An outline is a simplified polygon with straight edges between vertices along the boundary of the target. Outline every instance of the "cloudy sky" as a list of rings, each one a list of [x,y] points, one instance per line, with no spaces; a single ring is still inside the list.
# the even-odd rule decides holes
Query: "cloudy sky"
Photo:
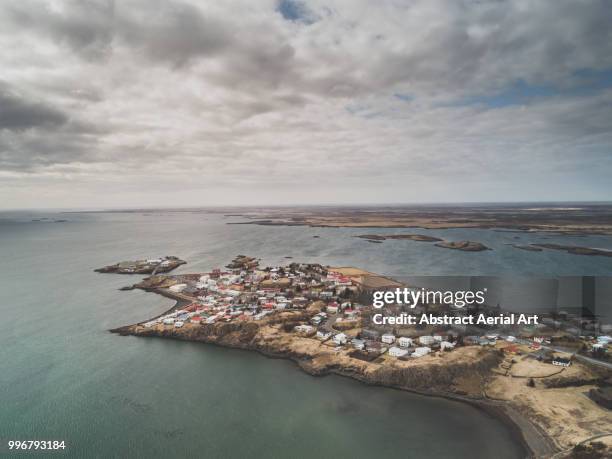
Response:
[[[0,208],[175,206],[266,204],[568,200],[612,200],[612,2],[604,0],[473,0],[305,1],[299,0],[189,1],[54,1],[4,0],[0,10]]]

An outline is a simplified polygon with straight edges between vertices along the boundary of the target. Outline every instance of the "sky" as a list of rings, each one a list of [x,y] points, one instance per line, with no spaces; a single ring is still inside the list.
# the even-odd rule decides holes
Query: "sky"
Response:
[[[166,0],[78,1],[4,0],[0,8],[0,208],[77,208],[251,205],[612,200],[612,2],[604,0],[380,0],[314,0],[174,1]]]

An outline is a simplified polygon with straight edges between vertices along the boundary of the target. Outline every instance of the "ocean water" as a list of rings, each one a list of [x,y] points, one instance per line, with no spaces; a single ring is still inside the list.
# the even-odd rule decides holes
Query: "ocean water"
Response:
[[[64,440],[68,448],[57,456],[86,458],[93,457],[316,457],[361,458],[385,455],[406,457],[519,458],[525,454],[502,423],[465,404],[366,385],[336,376],[317,378],[304,374],[291,362],[266,358],[253,353],[194,343],[116,336],[106,330],[159,314],[173,305],[169,299],[139,291],[120,292],[117,288],[136,282],[140,277],[93,273],[93,269],[119,260],[176,254],[189,262],[175,272],[197,272],[224,265],[239,252],[263,258],[264,264],[288,262],[287,255],[298,261],[360,266],[388,275],[493,275],[517,272],[550,275],[612,274],[611,260],[600,257],[579,257],[559,252],[525,252],[506,246],[516,234],[474,230],[418,231],[429,234],[478,240],[496,249],[490,252],[462,253],[411,241],[388,241],[377,245],[352,237],[364,230],[226,225],[236,219],[199,212],[158,212],[37,214],[16,212],[0,214],[0,455],[6,452],[7,440]],[[612,248],[610,237],[564,238],[583,245]],[[59,223],[31,221],[43,217],[69,220]],[[402,230],[379,230],[397,233]]]

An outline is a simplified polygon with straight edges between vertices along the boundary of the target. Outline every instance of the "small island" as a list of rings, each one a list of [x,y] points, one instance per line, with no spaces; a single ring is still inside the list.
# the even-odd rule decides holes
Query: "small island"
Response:
[[[130,274],[148,274],[165,273],[173,270],[181,265],[186,264],[186,261],[174,256],[167,256],[159,258],[130,261],[124,261],[111,265],[96,269],[93,271],[101,273]]]
[[[471,252],[478,252],[480,251],[493,250],[479,242],[469,241],[458,241],[454,242],[448,241],[444,241],[434,244],[435,246],[445,248],[464,251]]]
[[[364,235],[358,235],[353,237],[365,239],[369,241],[376,241],[381,242],[388,239],[395,240],[409,240],[423,242],[434,242],[443,241],[443,239],[431,236],[424,235],[418,234],[404,234],[386,235],[366,234]]]

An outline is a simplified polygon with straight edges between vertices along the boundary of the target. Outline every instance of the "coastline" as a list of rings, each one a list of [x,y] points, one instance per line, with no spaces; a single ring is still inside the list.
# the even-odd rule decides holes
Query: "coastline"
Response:
[[[232,349],[254,352],[267,358],[288,360],[293,362],[303,371],[313,377],[320,377],[331,375],[349,378],[371,386],[376,386],[399,390],[423,396],[442,398],[453,401],[466,403],[475,408],[498,420],[508,429],[510,434],[523,448],[527,457],[538,458],[550,457],[563,451],[550,437],[524,415],[514,408],[507,402],[483,397],[477,398],[444,391],[426,390],[395,384],[390,384],[370,379],[359,373],[348,370],[340,365],[325,368],[321,371],[314,368],[307,360],[292,352],[275,351],[257,346],[251,346],[241,343],[218,342],[218,340],[192,339],[181,333],[173,333],[162,334],[150,329],[145,332],[137,332],[134,328],[140,324],[133,324],[110,329],[109,332],[125,336],[132,336],[152,338],[164,338],[182,341],[204,343]],[[149,292],[156,293],[175,300],[175,304],[157,318],[170,313],[186,305],[190,301],[175,296],[162,290],[148,289]]]

